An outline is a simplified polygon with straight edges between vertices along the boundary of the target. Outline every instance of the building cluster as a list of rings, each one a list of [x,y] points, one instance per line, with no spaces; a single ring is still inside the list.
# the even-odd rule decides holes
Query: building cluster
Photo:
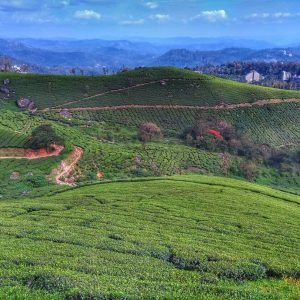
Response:
[[[297,88],[300,88],[300,76],[290,73],[292,72],[282,71],[281,77],[280,79],[281,81],[293,83]],[[265,77],[261,74],[255,70],[254,70],[250,72],[245,76],[245,81],[248,83],[258,83],[265,79]]]

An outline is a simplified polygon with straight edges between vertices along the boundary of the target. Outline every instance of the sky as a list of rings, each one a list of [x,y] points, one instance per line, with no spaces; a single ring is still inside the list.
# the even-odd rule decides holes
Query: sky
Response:
[[[161,0],[30,0],[0,0],[0,37],[29,37],[49,39],[58,38],[68,38],[85,39],[98,38],[115,39],[139,37],[147,38],[186,37],[231,37],[275,41],[281,39],[291,42],[300,42],[300,0]]]

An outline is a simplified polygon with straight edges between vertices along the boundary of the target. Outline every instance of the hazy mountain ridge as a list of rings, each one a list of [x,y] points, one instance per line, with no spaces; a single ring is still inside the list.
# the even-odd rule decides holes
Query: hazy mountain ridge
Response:
[[[142,66],[162,66],[191,67],[202,66],[208,64],[212,64],[216,65],[238,60],[241,61],[300,61],[300,48],[269,48],[261,49],[262,46],[270,46],[267,43],[248,40],[204,39],[178,38],[170,39],[153,39],[148,40],[138,39],[130,41],[126,40],[52,40],[26,39],[22,39],[0,39],[0,56],[9,56],[15,60],[27,63],[29,67],[29,71],[45,73],[69,73],[71,68],[77,68],[84,69],[86,74],[112,73],[125,67],[132,68]]]
[[[209,64],[221,64],[236,60],[243,61],[261,61],[265,62],[278,61],[300,61],[300,48],[275,48],[271,49],[255,50],[247,48],[228,48],[223,50],[213,51],[191,51],[187,49],[178,49],[172,50],[168,52],[156,59],[153,63],[155,65],[167,66],[188,67],[192,67],[204,65]]]

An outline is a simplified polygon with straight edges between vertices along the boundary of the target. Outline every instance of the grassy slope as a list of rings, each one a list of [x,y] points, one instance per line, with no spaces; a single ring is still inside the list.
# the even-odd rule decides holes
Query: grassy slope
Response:
[[[68,144],[67,151],[61,156],[32,161],[22,160],[0,160],[0,178],[1,196],[7,198],[29,192],[40,192],[32,184],[32,179],[26,175],[31,172],[36,176],[45,176],[50,174],[52,169],[57,166],[63,158],[74,145],[78,145],[84,149],[84,154],[76,169],[76,174],[89,180],[94,179],[98,171],[104,172],[106,179],[155,175],[170,175],[182,173],[188,173],[190,168],[196,169],[198,172],[212,174],[222,174],[222,161],[218,154],[199,150],[179,144],[177,141],[167,140],[151,143],[145,146],[137,141],[135,128],[126,129],[121,125],[116,125],[109,123],[94,123],[90,127],[74,126],[66,126],[57,122],[52,122],[54,126],[60,135],[64,137]],[[0,108],[0,132],[6,133],[0,135],[0,146],[5,147],[17,147],[26,146],[28,138],[32,129],[45,119],[20,112],[15,112]],[[21,176],[20,180],[10,181],[11,172],[19,172]],[[109,134],[113,135],[114,143],[107,140]],[[138,157],[142,158],[138,164],[134,159]]]
[[[152,144],[144,148],[136,141],[136,127],[146,121],[153,121],[160,125],[167,137],[177,135],[187,127],[192,126],[200,111],[184,109],[130,109],[126,110],[75,112],[71,121],[67,121],[56,112],[42,113],[37,116],[31,116],[16,109],[12,101],[8,104],[0,103],[0,143],[1,147],[18,147],[27,146],[26,141],[32,129],[45,120],[52,120],[60,133],[65,136],[70,144],[76,144],[84,148],[85,153],[76,170],[76,174],[93,179],[97,171],[104,172],[106,178],[147,175],[168,175],[195,172],[223,175],[222,162],[218,155],[186,147],[175,142],[171,144],[167,141]],[[130,84],[145,82],[162,78],[175,78],[205,81],[208,85],[204,89],[200,88],[194,94],[203,97],[208,93],[209,85],[215,88],[221,82],[217,79],[182,70],[153,68],[138,70],[113,76],[101,77],[76,77],[28,75],[12,75],[12,84],[16,92],[14,98],[22,95],[34,93],[39,96],[45,105],[51,106],[53,100],[52,95],[61,100],[69,98],[69,92],[81,95],[78,88],[88,81],[90,86],[94,87],[94,92],[99,89],[119,88],[128,85],[129,78],[135,78]],[[212,114],[228,121],[242,129],[254,142],[267,143],[275,147],[292,144],[299,144],[300,134],[298,123],[300,103],[285,103],[269,105],[263,107],[241,108],[233,110],[205,111],[205,114]],[[1,186],[4,191],[1,195],[5,194],[7,188],[14,190],[14,194],[20,194],[25,191],[32,191],[32,186],[27,184],[27,179],[25,175],[29,172],[43,176],[49,174],[62,158],[55,158],[45,159],[44,163],[21,161],[0,161],[0,170]],[[275,174],[262,175],[260,181],[284,187],[297,186],[297,180],[288,178],[284,181]],[[151,97],[169,104],[169,98],[164,98],[160,93],[161,87],[156,85],[142,95],[144,100]],[[186,81],[178,80],[176,86],[168,85],[166,90],[182,88],[184,92],[177,91],[180,98],[185,102],[184,93],[188,95],[193,88],[186,85]],[[236,92],[240,102],[251,101],[248,97],[247,89],[266,90],[255,86],[237,84],[244,89]],[[22,178],[20,182],[10,182],[9,177],[13,171],[21,172]],[[238,83],[220,80],[231,92],[236,90],[231,88]],[[272,92],[284,93],[285,97],[295,96],[295,92],[272,90]],[[46,85],[55,81],[55,85],[51,83],[51,93],[46,93]],[[134,160],[137,156],[142,158],[142,162],[138,167]],[[113,136],[114,144],[107,141],[107,136]],[[232,168],[236,167],[236,160],[232,158]],[[0,74],[4,78],[8,74]]]
[[[99,299],[267,299],[296,299],[300,296],[299,281],[292,278],[299,277],[300,198],[255,185],[228,179],[193,176],[181,176],[172,178],[101,184],[64,192],[47,198],[7,201],[0,202],[1,223],[0,238],[0,298],[7,299],[28,299],[62,299],[66,295],[92,295]]]
[[[83,77],[77,76],[44,76],[38,75],[0,74],[0,79],[11,78],[11,87],[15,93],[12,98],[17,99],[21,97],[30,97],[36,104],[38,108],[45,108],[64,104],[70,101],[79,100],[86,97],[113,90],[123,88],[128,88],[130,89],[117,93],[109,93],[103,96],[96,98],[71,104],[70,106],[99,106],[133,104],[169,104],[202,105],[214,105],[223,101],[227,103],[253,102],[260,99],[281,98],[300,98],[300,92],[296,91],[287,91],[261,87],[248,85],[218,78],[201,75],[191,71],[181,70],[173,68],[145,68],[110,76]],[[167,87],[162,87],[159,83],[155,83],[137,88],[131,88],[136,84],[153,82],[162,79],[168,79]]]
[[[226,120],[230,123],[239,128],[256,143],[265,143],[275,147],[291,144],[300,144],[300,128],[299,124],[300,112],[300,103],[283,103],[281,104],[274,104],[263,106],[259,106],[229,110],[209,110],[205,111],[193,109],[157,109],[151,108],[143,109],[137,108],[122,110],[84,111],[73,112],[73,117],[69,124],[76,123],[81,124],[85,122],[102,122],[113,123],[133,127],[137,127],[144,122],[153,122],[159,125],[164,132],[173,132],[177,134],[182,132],[187,128],[193,126],[199,114],[204,115],[211,115],[221,120]],[[60,121],[66,121],[56,112],[49,112],[41,115],[47,118]]]

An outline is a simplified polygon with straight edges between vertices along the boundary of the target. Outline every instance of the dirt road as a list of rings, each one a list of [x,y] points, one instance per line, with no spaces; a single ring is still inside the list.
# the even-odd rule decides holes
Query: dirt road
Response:
[[[233,104],[225,104],[213,106],[205,106],[183,105],[127,105],[113,106],[91,107],[68,107],[59,109],[55,108],[43,110],[44,112],[49,111],[56,112],[60,112],[61,110],[74,111],[99,111],[103,110],[134,109],[134,108],[141,109],[151,108],[158,109],[191,109],[214,110],[221,110],[242,108],[244,107],[263,106],[272,104],[289,103],[300,103],[300,99],[293,98],[291,99],[276,99],[260,100],[253,102],[249,102]]]
[[[21,159],[34,160],[42,158],[58,156],[60,155],[64,148],[63,146],[55,145],[50,145],[53,150],[49,151],[48,149],[41,149],[35,150],[31,149],[13,148],[6,148],[0,149],[0,159]]]
[[[50,176],[50,177],[54,177],[55,183],[61,185],[76,186],[75,180],[72,179],[74,178],[70,178],[70,176],[75,166],[82,156],[83,154],[83,149],[79,147],[75,146],[74,150],[73,151],[69,156],[68,158],[62,161],[61,162],[59,167],[53,170]],[[61,179],[64,178],[64,180]]]

